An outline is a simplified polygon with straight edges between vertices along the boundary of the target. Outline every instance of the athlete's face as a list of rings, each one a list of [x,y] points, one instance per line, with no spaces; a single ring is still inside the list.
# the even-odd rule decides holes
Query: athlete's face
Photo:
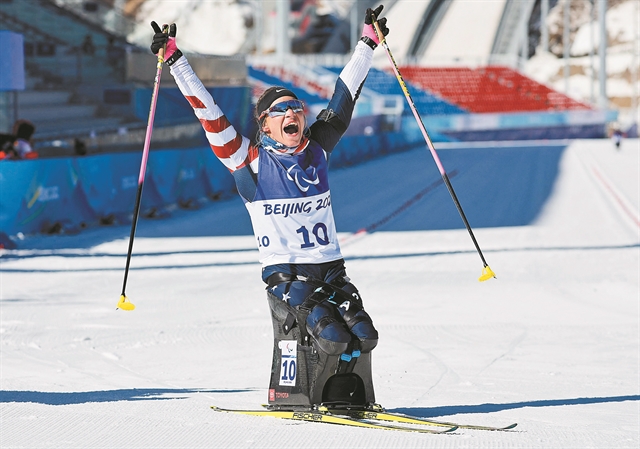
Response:
[[[271,115],[267,114],[263,123],[262,130],[270,137],[288,147],[293,147],[299,145],[302,141],[305,122],[305,115],[303,109],[296,112],[291,108],[287,108],[283,115]],[[270,106],[270,108],[277,104],[285,102],[289,100],[295,100],[295,98],[290,96],[277,98]]]

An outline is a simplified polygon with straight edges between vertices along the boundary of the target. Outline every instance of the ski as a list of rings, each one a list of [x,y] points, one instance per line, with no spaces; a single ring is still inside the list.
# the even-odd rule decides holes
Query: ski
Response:
[[[514,423],[507,426],[501,427],[478,425],[464,424],[440,421],[435,421],[419,417],[412,416],[399,413],[389,412],[382,408],[378,409],[367,410],[331,408],[322,409],[333,415],[346,416],[356,419],[365,419],[383,421],[406,424],[412,424],[433,426],[452,427],[464,429],[482,430],[491,431],[504,431],[512,429],[516,427],[518,423]]]
[[[369,421],[370,418],[358,418],[341,416],[337,416],[327,411],[311,410],[254,410],[228,409],[215,406],[210,406],[214,411],[237,414],[256,416],[265,416],[282,419],[326,423],[355,427],[384,430],[390,430],[412,432],[435,434],[442,434],[452,432],[456,430],[458,426],[447,426],[445,430],[426,429],[428,428],[409,427],[391,424],[375,423]]]

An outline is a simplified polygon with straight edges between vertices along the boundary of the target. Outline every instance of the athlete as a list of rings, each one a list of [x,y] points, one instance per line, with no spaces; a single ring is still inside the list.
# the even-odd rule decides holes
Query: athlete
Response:
[[[284,87],[271,87],[264,92],[257,102],[255,114],[259,129],[255,145],[235,130],[197,76],[176,44],[176,24],[168,26],[168,33],[163,33],[156,22],[151,22],[154,34],[151,50],[155,55],[166,44],[165,59],[180,90],[193,108],[204,129],[206,136],[215,155],[231,172],[250,216],[258,246],[263,278],[269,292],[297,309],[319,288],[340,289],[340,295],[327,295],[311,304],[306,319],[306,331],[327,354],[342,354],[356,348],[362,352],[369,352],[377,345],[378,335],[370,317],[365,311],[358,291],[347,276],[333,217],[328,179],[328,157],[349,125],[356,100],[372,63],[373,51],[380,42],[372,24],[376,19],[383,34],[388,34],[385,18],[378,18],[384,6],[380,6],[374,10],[367,8],[363,33],[350,60],[339,75],[332,98],[313,124],[308,127],[304,105],[292,91]]]

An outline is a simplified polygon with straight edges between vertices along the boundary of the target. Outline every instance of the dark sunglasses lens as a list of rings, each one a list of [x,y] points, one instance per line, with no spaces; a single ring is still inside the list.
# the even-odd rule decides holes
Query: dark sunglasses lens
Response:
[[[290,100],[283,102],[279,103],[271,107],[269,110],[270,113],[276,112],[277,113],[286,113],[287,109],[291,108],[295,112],[301,112],[304,108],[302,102],[298,100]]]

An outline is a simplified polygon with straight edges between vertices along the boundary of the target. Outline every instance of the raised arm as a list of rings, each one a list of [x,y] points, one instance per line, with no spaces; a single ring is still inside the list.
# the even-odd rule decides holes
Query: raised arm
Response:
[[[151,49],[155,55],[166,42],[165,59],[180,91],[191,105],[196,116],[202,125],[209,143],[214,153],[218,158],[232,173],[252,163],[249,156],[249,139],[239,134],[231,124],[193,70],[186,58],[177,47],[175,42],[176,32],[176,25],[172,24],[169,29],[169,34],[164,34],[156,23],[152,21],[151,25],[155,32]]]
[[[374,10],[370,8],[366,10],[362,37],[356,46],[351,58],[338,77],[333,95],[326,109],[322,110],[318,116],[316,122],[310,127],[311,133],[311,138],[321,144],[325,151],[331,152],[337,143],[348,128],[356,102],[372,63],[373,51],[380,42],[373,28],[373,23],[382,11],[383,6],[381,5]],[[389,31],[386,25],[386,18],[382,18],[377,21],[385,37]]]

